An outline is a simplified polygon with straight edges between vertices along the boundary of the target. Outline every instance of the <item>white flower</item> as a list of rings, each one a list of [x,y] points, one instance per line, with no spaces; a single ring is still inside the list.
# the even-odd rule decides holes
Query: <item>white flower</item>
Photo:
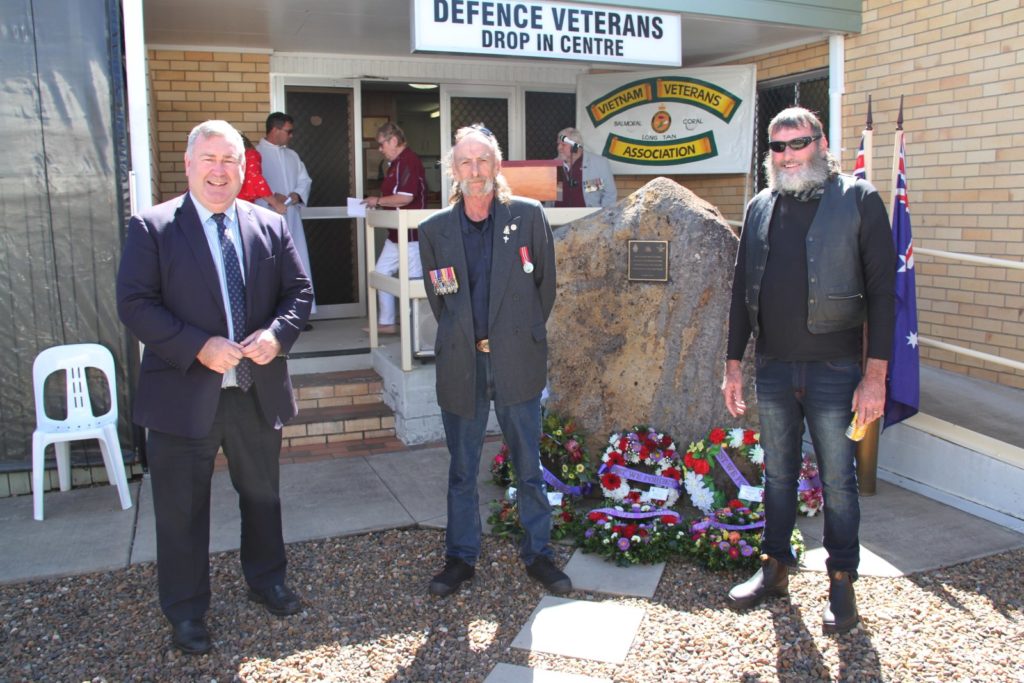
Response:
[[[729,433],[729,446],[733,448],[741,448],[744,444],[744,430],[741,428],[732,428]]]
[[[758,443],[751,448],[749,452],[749,457],[750,461],[758,465],[764,464],[764,451],[760,444]]]
[[[706,514],[710,514],[713,510],[714,498],[712,493],[703,482],[703,478],[692,471],[687,471],[684,476],[684,485],[686,490],[689,495],[694,506],[700,509]]]

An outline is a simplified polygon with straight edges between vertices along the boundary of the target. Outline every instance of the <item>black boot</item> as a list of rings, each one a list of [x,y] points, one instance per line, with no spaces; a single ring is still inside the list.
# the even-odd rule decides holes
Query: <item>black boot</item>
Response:
[[[850,574],[844,571],[829,572],[829,598],[823,612],[823,634],[838,634],[848,632],[858,623],[859,617],[857,612],[855,595]]]
[[[733,587],[728,594],[728,603],[731,608],[738,610],[746,609],[755,606],[769,596],[788,596],[788,579],[789,567],[775,559],[766,555],[761,555],[762,567],[748,580]]]

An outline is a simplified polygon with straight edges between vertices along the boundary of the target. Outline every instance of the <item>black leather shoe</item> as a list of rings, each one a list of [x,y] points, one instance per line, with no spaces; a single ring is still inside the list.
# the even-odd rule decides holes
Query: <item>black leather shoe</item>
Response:
[[[441,597],[447,596],[458,590],[462,583],[473,578],[475,571],[474,567],[461,559],[447,556],[444,569],[438,574],[432,578],[428,589],[430,594]]]
[[[764,555],[761,557],[762,566],[750,579],[733,587],[729,592],[727,602],[732,609],[741,610],[755,606],[769,596],[788,596],[788,577],[789,567],[774,558]]]
[[[550,592],[557,595],[564,595],[572,591],[572,584],[569,577],[555,566],[550,559],[545,556],[538,556],[526,569],[528,576],[542,584]]]
[[[172,640],[174,647],[186,654],[192,655],[208,653],[212,648],[212,642],[208,631],[202,619],[191,619],[172,624]]]
[[[298,613],[302,608],[300,597],[284,584],[279,584],[263,589],[249,588],[248,596],[251,600],[263,604],[270,613],[276,616],[288,616]]]
[[[847,632],[857,625],[859,618],[857,611],[855,596],[850,573],[843,571],[829,572],[829,598],[824,608],[823,615],[823,634],[839,634]]]

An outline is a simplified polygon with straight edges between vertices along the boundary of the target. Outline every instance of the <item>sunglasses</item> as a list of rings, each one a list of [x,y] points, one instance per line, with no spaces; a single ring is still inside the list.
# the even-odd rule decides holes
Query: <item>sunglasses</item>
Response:
[[[804,148],[813,142],[822,138],[821,134],[814,136],[808,136],[796,138],[786,141],[769,141],[768,145],[772,152],[779,153],[784,152],[787,147],[795,151],[800,150]]]

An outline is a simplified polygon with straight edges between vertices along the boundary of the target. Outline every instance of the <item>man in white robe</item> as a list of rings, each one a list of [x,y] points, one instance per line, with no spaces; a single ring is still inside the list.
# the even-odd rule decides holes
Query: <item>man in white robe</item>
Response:
[[[292,117],[281,112],[274,112],[266,119],[266,135],[256,146],[261,155],[263,175],[275,197],[286,205],[286,218],[293,242],[311,282],[313,277],[301,216],[301,207],[308,199],[312,181],[303,163],[296,152],[286,147],[294,133],[294,121]],[[311,312],[316,313],[315,297]],[[312,325],[307,325],[306,330],[311,329]],[[267,205],[263,200],[260,204]]]

